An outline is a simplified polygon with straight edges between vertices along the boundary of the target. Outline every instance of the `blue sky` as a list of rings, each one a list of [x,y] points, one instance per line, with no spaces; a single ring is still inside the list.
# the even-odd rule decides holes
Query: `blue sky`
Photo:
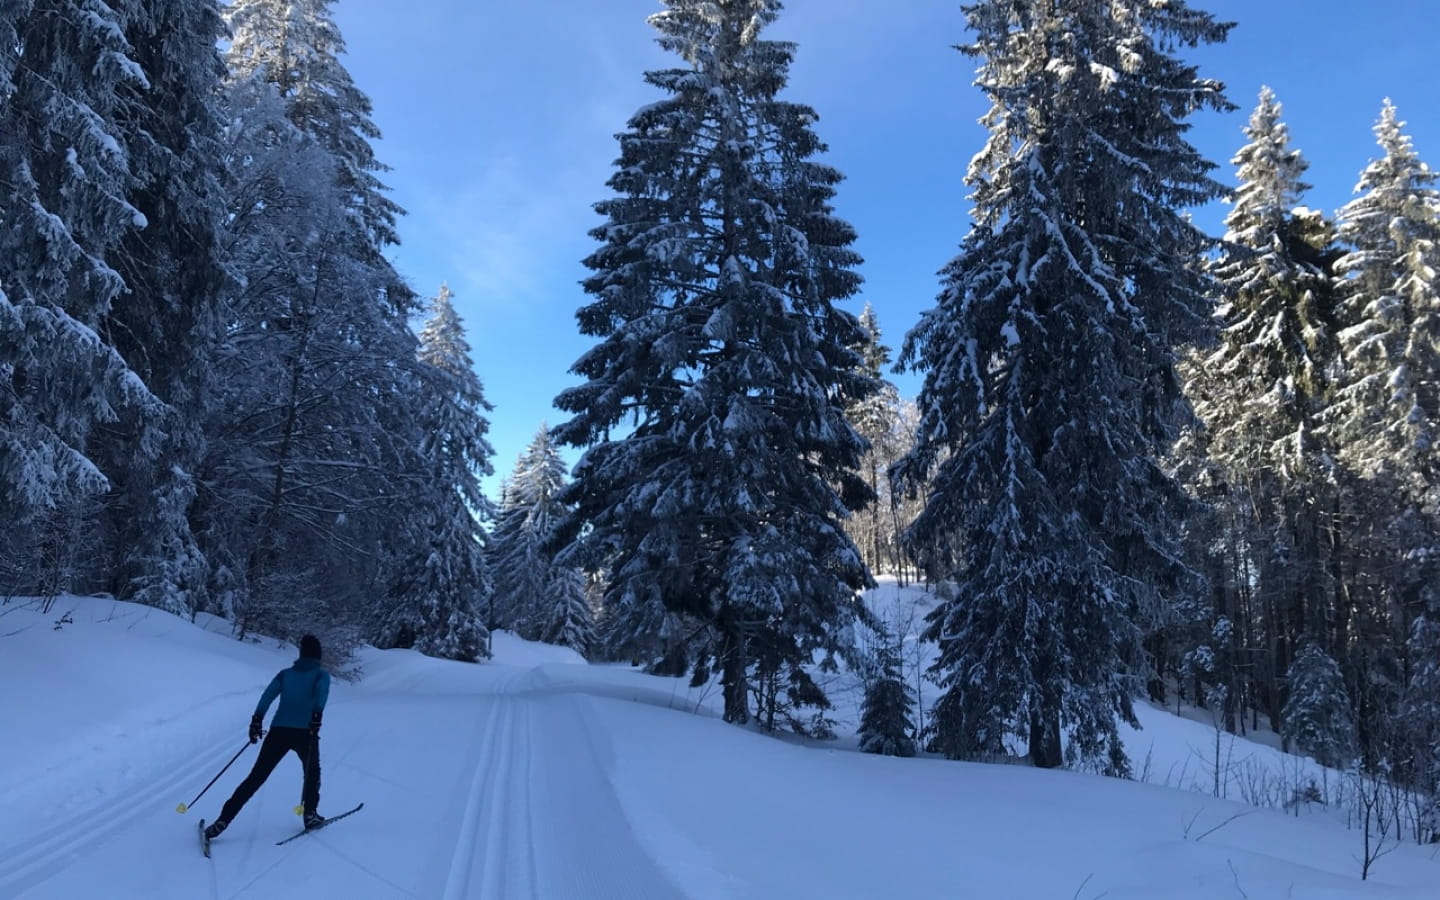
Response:
[[[339,0],[335,12],[349,47],[346,62],[357,83],[372,99],[384,138],[376,145],[395,199],[410,212],[400,225],[403,244],[392,254],[402,272],[427,296],[448,281],[469,332],[475,364],[491,403],[496,476],[486,482],[492,494],[542,422],[564,419],[550,404],[557,392],[578,382],[567,370],[594,341],[577,333],[573,313],[586,302],[581,261],[594,246],[586,232],[600,221],[590,206],[606,196],[619,131],[636,108],[660,98],[640,74],[676,63],[656,46],[645,17],[662,7],[657,0]],[[973,62],[951,48],[966,40],[960,0],[789,0],[769,36],[799,43],[787,97],[817,109],[819,136],[831,147],[827,160],[848,176],[836,199],[837,213],[857,227],[866,286],[852,307],[873,303],[887,344],[895,348],[938,292],[937,270],[952,257],[969,224],[963,172],[985,137],[977,122],[985,100],[972,85]],[[1238,23],[1227,44],[1192,51],[1205,76],[1223,81],[1238,112],[1196,116],[1192,138],[1230,184],[1242,129],[1263,83],[1276,89],[1295,143],[1311,161],[1309,205],[1332,212],[1349,199],[1361,168],[1378,153],[1371,131],[1385,96],[1394,100],[1423,160],[1440,168],[1440,7],[1432,0],[1193,0],[1190,5]],[[1201,224],[1218,231],[1223,208],[1198,211]],[[907,396],[919,390],[917,376],[894,377]]]

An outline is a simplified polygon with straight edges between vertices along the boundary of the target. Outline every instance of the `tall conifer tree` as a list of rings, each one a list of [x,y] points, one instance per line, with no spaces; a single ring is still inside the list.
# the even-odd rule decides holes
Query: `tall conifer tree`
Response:
[[[1254,649],[1259,665],[1245,667],[1271,720],[1279,721],[1283,696],[1280,683],[1294,657],[1298,637],[1306,632],[1335,647],[1334,585],[1329,582],[1334,449],[1327,440],[1321,421],[1339,365],[1333,284],[1334,228],[1318,213],[1301,207],[1307,163],[1291,145],[1279,102],[1266,87],[1244,131],[1250,140],[1235,156],[1239,185],[1233,193],[1224,250],[1213,269],[1223,301],[1218,311],[1220,344],[1194,352],[1184,367],[1188,391],[1204,430],[1202,441],[1215,475],[1203,498],[1225,508],[1215,514],[1230,527],[1222,537],[1200,528],[1201,554],[1227,556],[1212,567],[1214,571],[1255,571],[1255,585],[1222,578],[1213,586],[1212,622],[1228,617],[1243,628],[1235,637]],[[1243,591],[1259,614],[1252,618],[1269,631],[1268,640],[1254,633],[1237,595]]]
[[[958,595],[931,614],[928,636],[940,644],[935,672],[945,690],[936,710],[935,744],[952,757],[1003,753],[1011,735],[1026,742],[1037,766],[1060,765],[1063,732],[1073,756],[1119,774],[1128,770],[1116,720],[1133,721],[1131,698],[1139,672],[1139,621],[1155,614],[1167,589],[1185,576],[1175,539],[1180,492],[1155,461],[1175,436],[1180,395],[1173,347],[1205,331],[1210,309],[1200,257],[1207,243],[1181,211],[1222,194],[1208,164],[1185,139],[1187,116],[1195,110],[1227,108],[1219,87],[1173,56],[1172,46],[1223,41],[1228,27],[1179,0],[1161,4],[1140,0],[983,0],[965,8],[975,40],[963,50],[980,61],[977,83],[992,102],[984,121],[992,135],[968,172],[977,223],[948,267],[937,306],[925,313],[902,347],[902,363],[925,371],[918,443],[897,474],[928,493],[927,507],[908,533],[911,545],[938,575],[957,581]]]
[[[432,304],[431,315],[420,335],[419,355],[425,387],[424,405],[414,412],[422,439],[419,508],[407,516],[407,524],[417,531],[403,544],[409,555],[401,555],[380,630],[381,646],[412,646],[427,654],[472,662],[488,652],[489,634],[481,618],[491,590],[484,557],[485,534],[479,520],[493,518],[492,506],[482,491],[480,479],[493,472],[486,414],[491,408],[474,371],[461,320],[452,303],[448,286],[443,286]]]
[[[1323,765],[1346,769],[1354,759],[1355,729],[1353,710],[1339,666],[1317,643],[1309,642],[1300,649],[1286,675],[1289,695],[1283,709],[1281,731],[1294,746]]]
[[[507,485],[491,549],[496,583],[495,602],[497,624],[532,640],[556,641],[588,651],[591,635],[583,581],[572,577],[580,574],[573,564],[561,560],[561,554],[550,542],[569,510],[563,499],[569,473],[549,428],[543,425],[517,461]],[[573,640],[560,640],[567,633]]]
[[[856,473],[865,445],[842,415],[847,406],[874,391],[853,349],[862,339],[855,316],[834,305],[858,290],[853,228],[834,216],[830,203],[842,175],[813,158],[825,149],[812,130],[814,110],[779,98],[796,48],[761,36],[782,10],[778,0],[670,0],[651,19],[663,48],[681,57],[684,67],[648,72],[645,79],[667,95],[636,114],[620,137],[621,155],[609,184],[617,195],[596,205],[607,221],[592,233],[603,245],[585,261],[593,273],[583,284],[594,300],[577,314],[582,332],[600,339],[573,367],[587,382],[561,394],[556,405],[576,415],[555,431],[563,443],[588,447],[565,498],[577,506],[569,534],[588,524],[597,555],[611,562],[607,606],[688,613],[711,625],[724,688],[725,719],[741,723],[749,719],[749,680],[763,649],[766,679],[783,681],[796,696],[817,698],[802,668],[817,648],[834,648],[869,576],[840,521],[871,494]]]
[[[1387,101],[1374,131],[1384,155],[1366,168],[1356,189],[1361,195],[1341,209],[1338,215],[1340,237],[1350,249],[1338,262],[1347,327],[1341,335],[1349,367],[1336,404],[1336,426],[1347,447],[1347,456],[1370,475],[1385,467],[1409,472],[1404,485],[1411,499],[1433,505],[1440,466],[1433,451],[1440,432],[1440,384],[1434,377],[1440,370],[1440,210],[1440,177],[1420,160],[1394,106]]]
[[[92,455],[91,439],[96,428],[126,415],[153,425],[165,410],[118,350],[102,325],[128,287],[115,261],[122,240],[146,227],[145,217],[129,198],[137,177],[124,144],[127,107],[150,87],[126,36],[135,12],[131,7],[73,0],[37,0],[6,4],[0,15],[0,210],[0,488],[0,519],[23,524],[39,514],[92,498],[111,486]]]
[[[1435,449],[1440,438],[1440,207],[1440,176],[1422,162],[1393,104],[1386,102],[1374,131],[1383,154],[1363,170],[1354,199],[1337,213],[1340,237],[1348,251],[1338,262],[1345,369],[1327,420],[1346,475],[1343,516],[1351,524],[1350,587],[1354,605],[1351,685],[1358,708],[1361,749],[1367,764],[1378,764],[1387,753],[1391,722],[1405,691],[1405,641],[1434,631],[1440,605],[1440,466]],[[1435,659],[1408,660],[1413,677],[1435,666]],[[1410,647],[1436,646],[1423,639]]]
[[[114,305],[101,326],[136,372],[168,407],[160,421],[125,415],[98,436],[96,451],[115,486],[104,517],[113,555],[107,561],[112,590],[120,596],[179,612],[190,612],[206,605],[207,562],[191,529],[190,511],[197,492],[194,477],[204,453],[203,423],[209,405],[213,356],[224,336],[221,306],[227,274],[219,233],[225,209],[219,107],[224,66],[216,44],[225,30],[216,0],[134,0],[126,31],[135,61],[147,80],[146,89],[134,91],[125,109],[123,141],[135,175],[130,195],[146,224],[143,230],[127,234],[117,251],[115,264],[127,283],[126,296]]]

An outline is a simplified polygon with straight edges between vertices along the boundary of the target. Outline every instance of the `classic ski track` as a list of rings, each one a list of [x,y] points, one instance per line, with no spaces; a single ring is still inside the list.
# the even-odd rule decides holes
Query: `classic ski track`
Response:
[[[507,695],[500,700],[503,712],[503,726],[498,732],[500,744],[498,761],[489,778],[489,800],[484,811],[484,855],[481,865],[481,884],[480,897],[498,900],[536,896],[534,877],[534,840],[530,825],[529,786],[517,761],[517,722],[524,702]]]
[[[683,896],[636,839],[604,767],[593,721],[577,698],[523,690],[526,672],[518,671],[500,681],[487,696],[494,703],[483,727],[484,743],[474,754],[464,812],[442,893],[445,900],[523,900],[527,898],[609,898],[629,900]],[[577,828],[577,805],[598,800],[616,818],[607,820],[605,834],[586,837],[586,827]],[[575,760],[565,754],[576,750],[584,757]]]
[[[437,841],[437,845],[432,851],[425,869],[428,874],[424,881],[422,895],[428,897],[442,897],[452,871],[460,861],[462,833],[466,827],[475,782],[481,770],[482,759],[488,747],[486,737],[493,729],[493,723],[498,713],[497,705],[491,704],[474,721],[463,759],[473,764],[460,767],[447,795],[450,799],[446,806],[444,816],[436,821],[438,834],[449,836],[449,841]]]
[[[577,853],[572,817],[577,797],[595,788],[618,817],[615,823],[627,825],[609,779],[588,708],[561,699],[567,692],[526,691],[527,669],[503,672],[488,689],[472,696],[490,706],[481,713],[455,776],[452,801],[444,817],[456,839],[447,852],[442,842],[432,857],[431,877],[413,894],[316,836],[327,851],[406,895],[464,900],[519,900],[542,897],[683,897],[638,843],[628,827],[607,833],[603,849]],[[232,750],[227,738],[190,758],[189,762],[111,798],[86,812],[83,825],[69,819],[14,847],[0,848],[0,897],[16,896],[42,884],[87,852],[105,844],[140,817],[155,814],[157,798],[186,792],[209,777]],[[296,852],[287,847],[237,889],[222,884],[214,861],[208,861],[207,885],[210,897],[237,896],[253,889]],[[257,847],[254,834],[234,844],[242,860],[248,860]],[[584,760],[565,759],[561,749],[579,750]],[[417,687],[424,679],[406,678],[406,686]]]
[[[137,818],[153,812],[153,805],[161,795],[173,795],[204,781],[213,770],[223,763],[234,743],[229,737],[192,758],[191,762],[113,797],[85,812],[83,819],[71,818],[16,846],[0,849],[0,896],[15,896],[39,884],[64,867],[67,859],[103,844]]]
[[[509,809],[497,808],[497,800],[502,797],[513,755],[512,739],[516,701],[508,688],[520,678],[519,672],[500,681],[493,692],[485,694],[491,701],[491,710],[481,731],[483,742],[480,752],[474,753],[469,788],[465,796],[461,823],[441,895],[449,900],[469,900],[475,896],[505,898],[525,896],[519,893],[495,892],[491,886],[497,878],[504,878],[508,869],[502,850],[497,854],[497,847],[504,844]],[[480,891],[475,893],[477,855],[482,869]]]

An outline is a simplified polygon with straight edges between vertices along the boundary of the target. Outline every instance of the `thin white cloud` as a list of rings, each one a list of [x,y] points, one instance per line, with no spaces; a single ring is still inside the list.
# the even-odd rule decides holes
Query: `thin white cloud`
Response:
[[[481,156],[474,160],[472,181],[426,198],[423,217],[433,223],[438,238],[445,243],[448,269],[470,295],[489,304],[529,303],[546,296],[556,270],[577,264],[575,251],[593,215],[587,203],[576,198],[585,194],[584,178],[575,170],[546,171],[523,158]]]

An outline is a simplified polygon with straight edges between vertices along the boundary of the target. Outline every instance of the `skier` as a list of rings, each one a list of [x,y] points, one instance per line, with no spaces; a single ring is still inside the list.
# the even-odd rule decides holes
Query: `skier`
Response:
[[[327,820],[317,812],[320,781],[319,743],[318,736],[330,686],[330,675],[321,665],[322,648],[319,641],[314,635],[304,635],[299,644],[300,656],[291,667],[277,673],[263,693],[249,726],[249,738],[252,745],[265,736],[254,768],[224,805],[219,818],[204,830],[207,842],[222,833],[240,810],[265,781],[286,753],[293,750],[304,764],[304,776],[302,794],[304,825],[307,830],[319,827]],[[278,695],[280,702],[268,733],[262,731],[262,717]]]

